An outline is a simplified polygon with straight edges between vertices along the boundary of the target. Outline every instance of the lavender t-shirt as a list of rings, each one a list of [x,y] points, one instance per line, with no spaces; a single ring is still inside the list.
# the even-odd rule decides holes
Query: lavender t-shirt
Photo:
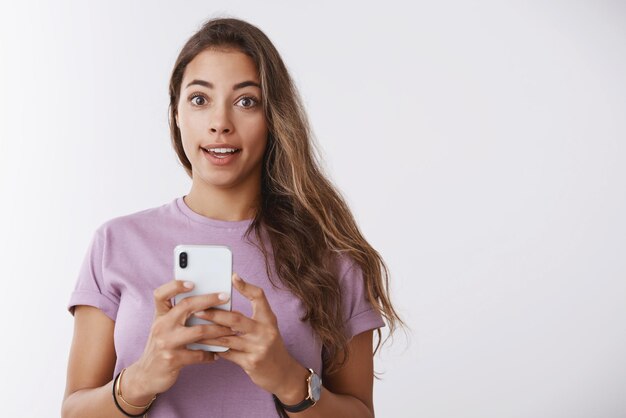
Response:
[[[68,307],[73,316],[75,305],[90,305],[100,309],[115,322],[114,341],[117,358],[112,378],[122,369],[137,361],[144,350],[154,315],[153,290],[173,279],[173,248],[179,244],[216,244],[229,246],[233,254],[233,270],[250,283],[263,288],[272,309],[277,316],[280,333],[290,354],[305,367],[312,368],[321,376],[322,372],[321,344],[309,323],[298,320],[303,315],[303,306],[299,299],[286,289],[273,287],[268,278],[262,253],[242,235],[252,220],[224,221],[208,218],[191,210],[181,196],[166,204],[109,220],[96,229],[84,258]],[[166,392],[159,394],[148,415],[153,418],[236,417],[278,417],[271,394],[255,385],[240,367],[224,359],[218,359],[215,363],[184,366],[175,384]],[[349,339],[361,332],[385,326],[381,316],[367,301],[360,268],[346,257],[338,258],[338,277],[343,293],[343,314]],[[233,289],[232,308],[248,316],[252,315],[250,302]]]

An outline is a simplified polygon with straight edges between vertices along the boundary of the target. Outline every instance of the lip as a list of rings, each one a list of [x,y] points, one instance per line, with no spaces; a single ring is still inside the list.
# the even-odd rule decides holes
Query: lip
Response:
[[[211,143],[213,144],[202,145],[201,148],[209,149],[214,148],[230,148],[239,149],[241,148],[236,146],[228,143]]]
[[[208,152],[203,149],[202,152],[204,156],[212,165],[219,166],[223,166],[227,165],[236,159],[237,159],[241,152],[240,148],[239,150],[233,154],[227,155],[223,157],[216,157],[212,155]],[[216,148],[235,148],[237,147],[223,145]]]

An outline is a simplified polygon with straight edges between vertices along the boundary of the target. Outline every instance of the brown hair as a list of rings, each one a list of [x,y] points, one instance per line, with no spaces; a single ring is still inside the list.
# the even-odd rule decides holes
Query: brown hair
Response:
[[[312,133],[298,92],[277,50],[269,39],[261,30],[247,22],[234,18],[214,18],[205,22],[183,47],[176,61],[170,78],[169,91],[170,96],[169,121],[172,144],[188,175],[192,178],[192,167],[183,149],[180,132],[175,120],[183,76],[187,64],[199,53],[206,49],[235,49],[250,56],[257,66],[262,92],[262,103],[269,131],[261,183],[261,203],[245,236],[254,231],[267,262],[269,256],[260,232],[262,226],[271,244],[277,276],[288,289],[301,299],[306,312],[302,320],[308,321],[320,338],[324,348],[324,372],[331,373],[341,367],[347,358],[347,340],[341,314],[341,292],[333,261],[343,254],[350,257],[362,270],[367,297],[375,309],[381,313],[389,327],[389,337],[398,325],[404,325],[391,304],[388,291],[388,269],[379,253],[364,239],[344,199],[322,172],[313,150]],[[381,345],[381,332],[378,328],[378,340],[374,354]],[[266,263],[267,273],[271,280],[270,263]]]

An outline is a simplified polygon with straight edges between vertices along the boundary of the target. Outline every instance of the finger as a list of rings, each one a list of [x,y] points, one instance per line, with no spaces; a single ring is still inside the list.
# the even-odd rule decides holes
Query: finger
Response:
[[[158,287],[153,291],[153,295],[155,304],[155,316],[163,315],[172,309],[171,299],[177,294],[189,292],[194,286],[193,282],[178,280],[173,280]]]
[[[251,343],[245,339],[241,337],[232,335],[234,336],[225,336],[214,338],[208,338],[199,342],[203,344],[220,346],[229,348],[230,349],[243,352],[250,352],[251,347]]]
[[[229,295],[226,293],[212,293],[208,294],[197,295],[188,297],[181,300],[171,309],[171,313],[178,323],[184,325],[188,317],[196,312],[202,311],[209,308],[224,304],[229,299]]]
[[[224,352],[215,353],[215,359],[222,358],[232,362],[238,365],[243,369],[246,369],[245,364],[246,366],[246,358],[249,354],[232,349]]]
[[[262,288],[251,284],[243,280],[237,273],[233,273],[233,284],[237,291],[249,300],[251,301],[253,310],[252,318],[261,322],[276,323],[276,318],[269,304]]]
[[[197,312],[195,316],[215,323],[224,326],[228,327],[234,331],[246,334],[254,331],[256,324],[254,320],[245,316],[241,313],[236,311],[226,311],[219,309],[212,309],[202,312]]]
[[[185,366],[202,363],[208,363],[216,360],[215,356],[213,352],[202,350],[196,350],[182,349],[177,351],[177,354],[180,366]]]
[[[230,328],[212,324],[204,324],[200,325],[191,325],[193,326],[179,328],[172,339],[175,346],[183,346],[190,343],[198,342],[205,339],[214,339],[226,336],[234,335],[234,333]]]

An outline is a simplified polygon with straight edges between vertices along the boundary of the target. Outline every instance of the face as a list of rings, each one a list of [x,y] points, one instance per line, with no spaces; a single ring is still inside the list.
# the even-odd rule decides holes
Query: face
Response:
[[[197,55],[186,67],[181,86],[176,122],[180,130],[184,151],[192,166],[194,183],[201,182],[206,186],[233,189],[241,187],[260,187],[262,163],[267,141],[268,131],[261,100],[261,89],[256,67],[253,60],[242,52],[231,50],[227,51],[205,50]]]

